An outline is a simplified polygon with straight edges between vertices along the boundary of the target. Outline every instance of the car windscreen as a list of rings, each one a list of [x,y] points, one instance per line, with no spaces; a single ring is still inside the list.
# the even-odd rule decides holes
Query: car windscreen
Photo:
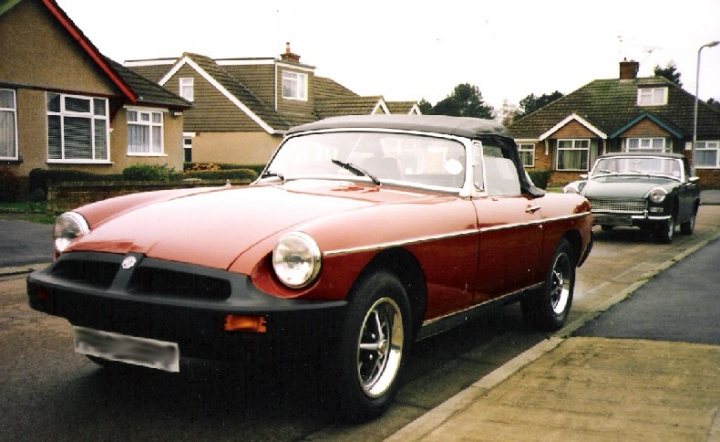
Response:
[[[356,176],[361,177],[363,172],[383,182],[457,189],[463,186],[465,178],[466,155],[464,145],[458,141],[446,138],[399,133],[371,132],[329,132],[302,135],[289,138],[282,145],[267,168],[268,173],[282,176],[287,179],[320,177],[346,179]]]
[[[678,159],[655,157],[615,157],[613,158],[603,158],[599,159],[593,169],[592,176],[594,178],[616,174],[625,175],[642,175],[665,176],[675,179],[681,179],[681,163]]]

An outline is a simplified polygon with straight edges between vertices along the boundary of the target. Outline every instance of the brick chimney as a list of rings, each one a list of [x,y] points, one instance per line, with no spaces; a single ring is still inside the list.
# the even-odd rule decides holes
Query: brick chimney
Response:
[[[286,48],[285,53],[281,54],[281,60],[286,62],[290,62],[299,63],[300,59],[300,55],[296,54],[292,52],[290,46],[290,42],[286,42]]]
[[[624,60],[620,62],[619,67],[619,78],[622,80],[631,80],[637,78],[639,67],[639,63],[635,61],[624,59]]]

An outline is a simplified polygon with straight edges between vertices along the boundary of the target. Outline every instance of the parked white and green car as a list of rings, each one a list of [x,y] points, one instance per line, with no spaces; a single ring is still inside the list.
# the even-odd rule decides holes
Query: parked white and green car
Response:
[[[670,153],[614,153],[598,157],[589,174],[580,176],[582,180],[570,183],[563,190],[567,193],[578,193],[584,196],[591,202],[593,223],[600,226],[607,232],[617,226],[634,226],[653,231],[661,242],[670,243],[679,224],[682,234],[692,234],[700,201],[700,186],[698,177],[692,176],[686,157],[680,154]]]

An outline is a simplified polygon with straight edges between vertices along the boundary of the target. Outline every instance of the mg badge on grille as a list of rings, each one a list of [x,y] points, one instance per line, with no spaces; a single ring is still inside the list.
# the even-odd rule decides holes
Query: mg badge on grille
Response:
[[[123,260],[121,265],[123,269],[127,270],[132,268],[133,267],[134,267],[137,262],[137,261],[136,257],[132,256],[128,256]]]

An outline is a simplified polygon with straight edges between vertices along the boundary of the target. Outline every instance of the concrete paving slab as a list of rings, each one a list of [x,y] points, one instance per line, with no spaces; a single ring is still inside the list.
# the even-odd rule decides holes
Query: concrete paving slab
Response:
[[[700,344],[686,344],[637,340],[613,340],[601,338],[570,338],[491,389],[475,388],[471,399],[466,398],[460,409],[446,419],[425,427],[410,425],[394,435],[390,440],[436,441],[468,440],[567,440],[582,441],[652,440],[705,440],[710,433],[720,402],[720,347]]]

